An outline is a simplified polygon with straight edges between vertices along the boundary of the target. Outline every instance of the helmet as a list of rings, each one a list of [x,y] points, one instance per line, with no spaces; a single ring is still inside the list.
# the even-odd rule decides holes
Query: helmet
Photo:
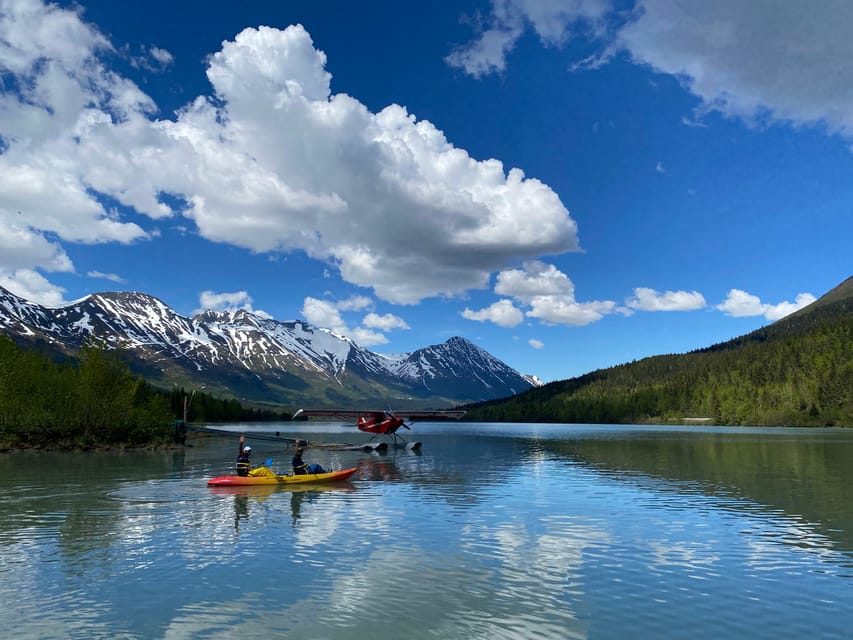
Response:
[[[252,450],[250,446],[246,446],[243,448],[243,452],[246,453],[250,453]]]

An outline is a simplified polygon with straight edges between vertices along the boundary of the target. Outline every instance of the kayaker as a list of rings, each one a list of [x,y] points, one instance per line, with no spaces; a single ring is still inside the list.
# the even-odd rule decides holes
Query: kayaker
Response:
[[[245,440],[245,436],[241,434],[239,442],[239,446],[238,455],[235,466],[236,468],[236,474],[243,477],[248,476],[251,468],[250,456],[252,450],[250,446],[244,446]]]
[[[270,478],[276,475],[263,465],[254,469],[251,468],[250,458],[252,450],[251,446],[245,445],[245,436],[241,433],[240,440],[238,457],[236,461],[236,474],[243,477],[247,476],[260,477],[265,476]]]
[[[296,439],[295,444],[295,451],[292,460],[292,466],[295,475],[303,475],[306,473],[307,465],[303,462],[302,457],[303,450],[301,448],[299,439]]]
[[[314,474],[325,473],[325,471],[318,463],[306,464],[302,459],[303,450],[299,443],[299,439],[296,439],[295,444],[295,452],[292,461],[293,470],[295,475]]]

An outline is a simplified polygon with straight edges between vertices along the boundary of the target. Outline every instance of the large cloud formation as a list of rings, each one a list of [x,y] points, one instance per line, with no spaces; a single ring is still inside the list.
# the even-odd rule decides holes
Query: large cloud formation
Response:
[[[9,79],[0,90],[0,240],[23,234],[34,248],[28,260],[0,258],[0,275],[43,269],[74,269],[61,247],[47,238],[68,242],[132,242],[150,239],[151,232],[126,217],[130,210],[155,219],[180,214],[193,219],[202,237],[260,252],[301,250],[338,268],[345,281],[372,289],[381,300],[410,305],[427,297],[459,294],[467,289],[487,286],[491,273],[517,260],[578,249],[576,224],[551,188],[494,159],[479,161],[452,145],[438,128],[393,104],[374,114],[352,96],[332,93],[326,58],[303,27],[245,29],[210,58],[207,73],[215,95],[198,97],[172,120],[155,120],[156,105],[136,85],[110,71],[101,61],[111,43],[76,13],[32,0],[5,1],[0,17],[0,72]],[[186,204],[179,212],[169,206],[176,201]],[[111,199],[125,208],[104,208]]]
[[[853,61],[853,4],[842,0],[825,0],[818,2],[788,2],[724,0],[646,0],[638,3],[637,19],[628,23],[619,34],[619,46],[629,51],[635,61],[650,65],[658,71],[679,77],[691,92],[702,100],[704,110],[713,110],[749,121],[776,120],[804,124],[823,123],[829,130],[853,136]]]
[[[516,43],[527,30],[533,30],[545,46],[562,46],[572,38],[582,37],[599,44],[602,54],[577,65],[581,67],[605,63],[617,53],[626,52],[636,64],[648,65],[659,72],[678,77],[687,89],[701,100],[698,114],[714,111],[753,123],[779,121],[797,124],[821,124],[832,132],[853,138],[853,4],[844,0],[822,0],[818,2],[775,2],[771,0],[636,0],[628,13],[619,11],[624,5],[613,0],[555,0],[545,3],[528,0],[492,0],[492,10],[485,22],[486,26],[472,41],[456,48],[447,58],[448,63],[475,77],[504,71]]]

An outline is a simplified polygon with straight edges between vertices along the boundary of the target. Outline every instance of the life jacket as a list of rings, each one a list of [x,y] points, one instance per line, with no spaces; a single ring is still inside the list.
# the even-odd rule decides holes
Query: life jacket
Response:
[[[235,464],[237,476],[244,476],[242,477],[248,476],[251,466],[249,456],[245,454],[241,454],[237,459]]]
[[[306,466],[302,459],[300,455],[295,455],[292,459],[292,466],[296,475],[302,475],[306,473]]]

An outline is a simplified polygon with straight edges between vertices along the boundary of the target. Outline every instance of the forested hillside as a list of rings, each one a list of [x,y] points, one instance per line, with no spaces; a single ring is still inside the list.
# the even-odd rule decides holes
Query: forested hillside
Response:
[[[161,443],[171,441],[174,433],[174,421],[167,398],[133,375],[117,354],[87,347],[81,351],[78,362],[56,363],[45,355],[33,350],[22,350],[6,337],[0,337],[0,440],[7,446],[62,446],[86,448],[117,444]]]
[[[853,277],[810,306],[774,324],[728,342],[686,354],[657,356],[546,385],[508,399],[467,406],[466,420],[489,421],[600,423],[675,423],[699,421],[723,425],[752,425],[853,426]]]
[[[201,422],[282,420],[288,418],[293,410],[244,407],[235,399],[220,399],[202,392],[188,392],[178,387],[168,393],[153,388],[142,378],[132,374],[127,364],[116,351],[107,351],[93,346],[82,349],[78,358],[57,362],[44,353],[21,348],[8,338],[0,336],[0,447],[58,447],[81,448],[152,445],[171,443],[176,439],[175,421],[182,418],[186,407],[188,420]]]

